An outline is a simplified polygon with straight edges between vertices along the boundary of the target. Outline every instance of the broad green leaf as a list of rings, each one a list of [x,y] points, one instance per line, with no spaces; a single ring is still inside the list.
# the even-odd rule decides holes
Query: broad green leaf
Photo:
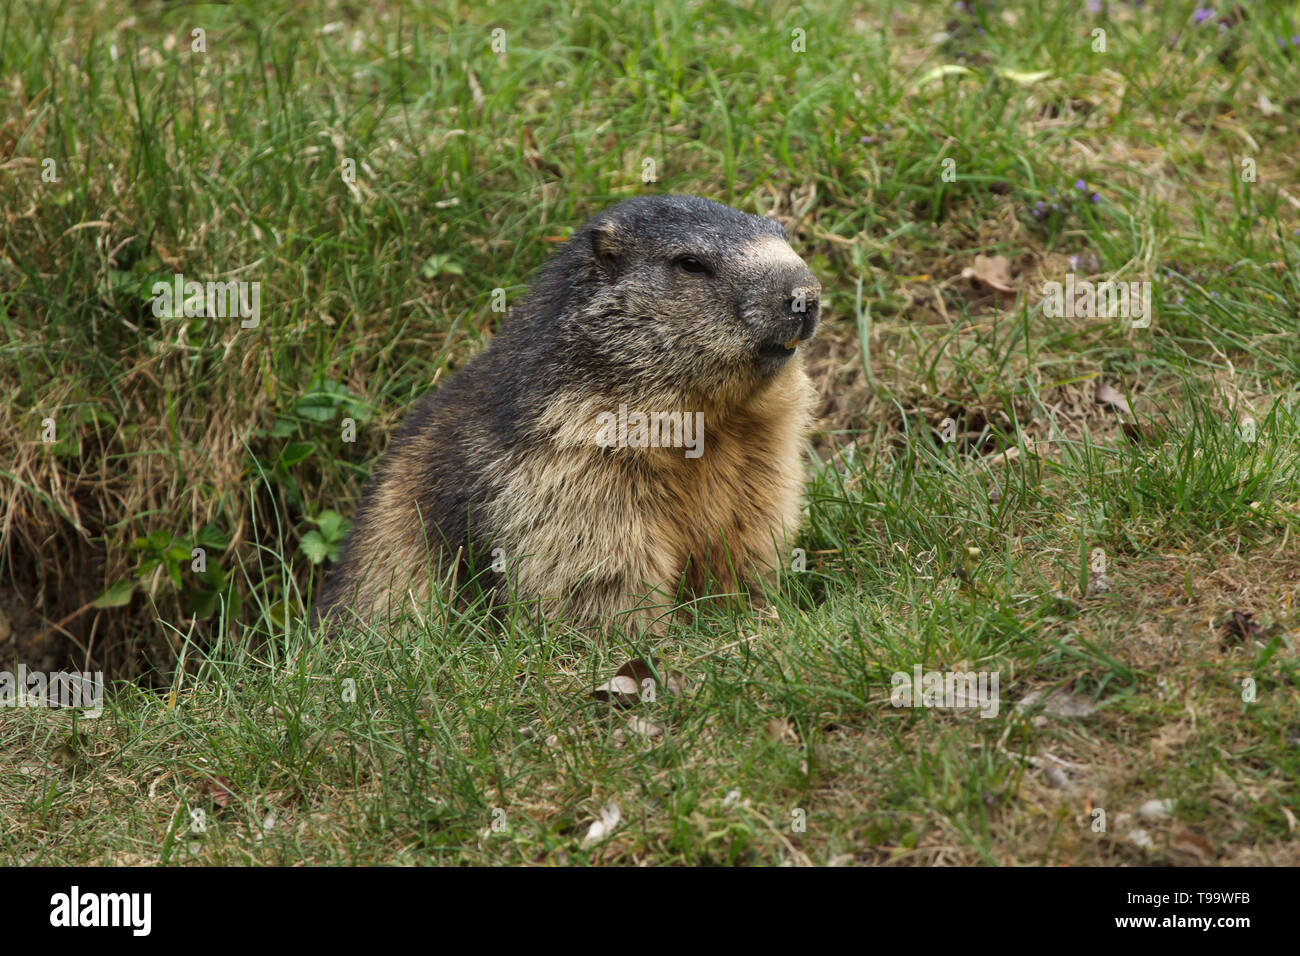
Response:
[[[421,268],[421,275],[425,278],[433,278],[443,273],[458,275],[464,275],[464,268],[448,254],[435,254],[428,259]]]
[[[137,582],[133,580],[126,580],[114,584],[93,601],[94,608],[110,608],[124,606],[129,602]]]
[[[313,564],[319,564],[329,556],[329,546],[317,531],[309,531],[303,537],[300,544],[300,548]]]
[[[316,446],[314,442],[295,442],[287,445],[281,453],[278,464],[282,468],[288,468],[301,462],[314,451]]]

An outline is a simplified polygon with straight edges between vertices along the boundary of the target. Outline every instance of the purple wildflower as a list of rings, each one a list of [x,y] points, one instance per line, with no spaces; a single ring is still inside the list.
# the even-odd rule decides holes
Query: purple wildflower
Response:
[[[1194,13],[1194,21],[1198,24],[1202,24],[1214,16],[1215,12],[1213,8],[1206,7],[1197,9]]]

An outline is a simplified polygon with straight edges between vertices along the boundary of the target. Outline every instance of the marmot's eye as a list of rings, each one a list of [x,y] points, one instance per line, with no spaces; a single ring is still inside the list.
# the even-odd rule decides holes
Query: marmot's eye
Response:
[[[709,270],[699,259],[689,256],[682,256],[675,259],[675,265],[683,271],[692,274],[708,274]]]

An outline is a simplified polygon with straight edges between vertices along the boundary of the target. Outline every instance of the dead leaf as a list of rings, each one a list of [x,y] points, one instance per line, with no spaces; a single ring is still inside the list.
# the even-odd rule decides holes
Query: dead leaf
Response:
[[[632,733],[650,739],[664,737],[665,731],[663,726],[655,722],[636,716],[631,716],[627,722],[627,729]]]
[[[1142,804],[1138,811],[1138,816],[1144,819],[1154,821],[1162,820],[1171,816],[1174,805],[1173,799],[1151,799]]]
[[[1136,828],[1129,831],[1126,836],[1127,840],[1142,849],[1153,849],[1154,843],[1150,835],[1145,829]]]
[[[654,673],[649,663],[642,659],[638,658],[628,661],[617,670],[616,676],[632,678],[640,688],[645,680],[654,680]]]
[[[607,701],[619,707],[627,707],[640,702],[643,696],[652,700],[655,693],[653,673],[649,664],[641,659],[632,659],[625,663],[617,670],[614,678],[594,690],[593,694],[598,700]]]
[[[664,692],[669,695],[684,696],[689,696],[693,694],[695,688],[687,679],[681,671],[673,670],[667,670],[663,672],[664,682]]]
[[[630,660],[621,666],[611,680],[593,689],[592,694],[597,700],[608,702],[620,707],[626,707],[641,702],[653,702],[660,692],[670,695],[688,695],[691,689],[684,675],[679,671],[670,670],[660,671],[662,685],[656,678],[650,662],[640,658]]]
[[[1121,426],[1123,433],[1135,445],[1147,444],[1159,444],[1164,438],[1164,430],[1149,423],[1123,422]]]
[[[798,735],[793,725],[783,717],[774,717],[767,721],[764,728],[766,733],[771,740],[779,742],[785,741],[798,744]]]
[[[228,806],[234,798],[234,793],[227,778],[220,776],[204,778],[199,791],[202,796],[210,796],[215,806],[221,808]]]
[[[1048,763],[1043,768],[1045,777],[1051,786],[1056,789],[1068,794],[1072,793],[1073,788],[1068,778],[1062,769],[1052,764]]]
[[[525,125],[522,129],[524,141],[523,162],[531,169],[557,177],[562,176],[562,170],[553,163],[546,161],[531,128]]]
[[[472,101],[474,108],[477,113],[481,113],[485,104],[485,97],[481,84],[473,70],[469,68],[467,63],[462,64],[470,90]]]
[[[973,280],[1004,294],[1015,294],[1017,290],[1009,273],[1010,263],[1006,257],[976,255],[974,267],[967,267],[962,270],[961,278]]]
[[[1223,636],[1221,646],[1225,648],[1237,644],[1241,644],[1262,633],[1262,629],[1258,623],[1254,621],[1254,613],[1234,610],[1229,618],[1219,626]]]
[[[1191,830],[1181,829],[1173,834],[1170,841],[1170,849],[1193,857],[1200,865],[1207,865],[1213,862],[1217,857],[1217,853],[1212,842],[1204,836]]]
[[[1016,705],[1018,710],[1023,712],[1041,706],[1042,713],[1060,717],[1087,717],[1095,713],[1096,707],[1089,699],[1057,688],[1045,696],[1043,691],[1035,691],[1028,694]]]
[[[609,703],[619,707],[626,707],[638,702],[640,698],[639,693],[640,687],[631,676],[619,675],[593,689],[591,693],[594,698],[600,701]]]
[[[617,804],[609,803],[601,808],[599,819],[592,823],[582,841],[581,845],[584,849],[607,838],[621,821],[621,811]]]
[[[1104,382],[1099,382],[1096,390],[1095,399],[1098,404],[1107,404],[1128,415],[1132,415],[1132,410],[1127,400],[1115,388]]]

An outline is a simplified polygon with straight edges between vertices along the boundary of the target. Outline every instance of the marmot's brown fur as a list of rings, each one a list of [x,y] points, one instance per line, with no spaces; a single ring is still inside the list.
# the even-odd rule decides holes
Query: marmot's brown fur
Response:
[[[421,399],[395,434],[365,493],[342,558],[316,607],[317,617],[387,619],[452,571],[462,583],[475,576],[494,592],[542,603],[545,614],[590,623],[643,624],[684,588],[693,594],[747,587],[782,563],[800,519],[801,453],[814,395],[798,352],[818,326],[820,286],[777,223],[694,196],[632,198],[588,220],[540,271],[530,294],[487,349],[437,390]],[[661,447],[699,438],[684,429],[703,421],[702,446]],[[648,435],[637,412],[663,427]]]

